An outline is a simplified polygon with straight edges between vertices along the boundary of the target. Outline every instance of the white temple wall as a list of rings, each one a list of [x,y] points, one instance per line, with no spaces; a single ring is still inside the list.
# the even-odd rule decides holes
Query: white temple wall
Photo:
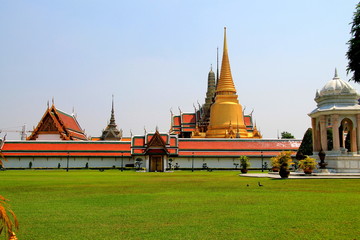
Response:
[[[206,163],[208,168],[235,168],[234,162],[240,164],[240,161],[238,157],[234,158],[218,158],[212,157],[208,158],[204,157],[202,158],[194,157],[194,168],[202,168],[204,163]],[[187,168],[191,169],[192,167],[192,157],[182,158],[184,157],[172,157],[174,158],[169,157],[174,160],[173,161],[173,165],[178,164],[180,168]],[[262,166],[262,162],[261,157],[253,157],[255,158],[250,158],[250,164],[251,164],[250,168],[261,168]],[[270,158],[266,157],[263,158],[263,163],[267,162],[268,168],[270,168]],[[239,170],[240,166],[240,165],[236,166]]]
[[[8,161],[3,161],[4,168],[29,168],[31,161],[31,168],[58,168],[59,163],[61,168],[67,168],[67,157],[8,157],[7,158]],[[87,162],[89,168],[100,168],[98,167],[110,168],[114,166],[119,169],[123,165],[124,168],[128,164],[133,164],[134,162],[131,157],[123,158],[123,163],[120,157],[115,158],[113,157],[109,158],[87,157],[69,157],[69,168],[85,168]]]
[[[61,168],[67,168],[67,157],[8,157],[7,161],[3,161],[4,168],[29,168],[29,164],[31,161],[31,168],[58,168],[59,163]],[[69,168],[84,168],[88,162],[88,168],[111,168],[114,166],[117,168],[124,167],[128,164],[134,164],[134,159],[131,157],[123,158],[123,163],[119,157],[116,158],[112,157],[107,158],[91,157],[69,157]],[[208,158],[204,157],[202,158],[194,157],[194,168],[203,168],[203,164],[206,163],[209,168],[226,168],[230,169],[235,167],[234,163],[240,164],[239,158],[220,158],[212,157]],[[173,165],[177,164],[182,168],[192,169],[192,158],[186,157],[187,158],[179,157],[169,157],[169,159],[173,159]],[[260,157],[253,157],[255,158],[250,158],[251,168],[261,168],[262,162]],[[145,156],[141,157],[144,161],[142,167],[148,168],[148,160]],[[270,168],[270,158],[264,156],[263,163],[267,162],[268,168]],[[165,166],[168,167],[168,160],[165,161]],[[236,168],[240,168],[239,164]]]

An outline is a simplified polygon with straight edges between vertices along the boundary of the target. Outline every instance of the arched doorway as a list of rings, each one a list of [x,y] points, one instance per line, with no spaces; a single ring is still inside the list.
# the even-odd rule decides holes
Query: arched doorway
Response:
[[[343,149],[347,149],[348,152],[355,152],[357,151],[356,142],[356,134],[354,130],[353,123],[349,118],[344,118],[341,122],[339,129],[340,147]]]

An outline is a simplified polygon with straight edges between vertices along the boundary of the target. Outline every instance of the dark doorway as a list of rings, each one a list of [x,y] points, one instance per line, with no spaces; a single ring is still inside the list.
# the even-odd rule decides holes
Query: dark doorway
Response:
[[[151,156],[150,161],[150,172],[162,172],[164,171],[163,166],[163,160],[162,156]]]

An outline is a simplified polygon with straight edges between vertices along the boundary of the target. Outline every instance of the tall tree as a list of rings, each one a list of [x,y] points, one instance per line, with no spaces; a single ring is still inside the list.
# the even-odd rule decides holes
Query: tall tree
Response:
[[[297,153],[296,158],[299,160],[304,159],[302,158],[306,155],[310,156],[313,155],[313,151],[312,134],[312,128],[308,128],[308,129],[305,133],[300,146]]]
[[[352,25],[350,33],[351,33],[351,38],[348,42],[349,47],[348,51],[346,55],[348,59],[347,73],[349,74],[351,71],[353,74],[350,80],[351,80],[357,83],[360,83],[360,1],[356,6],[356,10],[354,13]]]

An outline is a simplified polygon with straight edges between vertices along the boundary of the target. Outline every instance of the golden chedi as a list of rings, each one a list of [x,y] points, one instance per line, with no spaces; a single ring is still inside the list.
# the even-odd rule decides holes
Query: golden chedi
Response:
[[[249,138],[253,137],[253,134],[247,132],[244,122],[243,110],[241,104],[239,103],[231,73],[229,60],[228,53],[226,37],[226,28],[224,28],[224,45],[222,62],[221,69],[220,78],[217,84],[215,101],[212,105],[210,111],[210,121],[206,135],[207,138]]]

